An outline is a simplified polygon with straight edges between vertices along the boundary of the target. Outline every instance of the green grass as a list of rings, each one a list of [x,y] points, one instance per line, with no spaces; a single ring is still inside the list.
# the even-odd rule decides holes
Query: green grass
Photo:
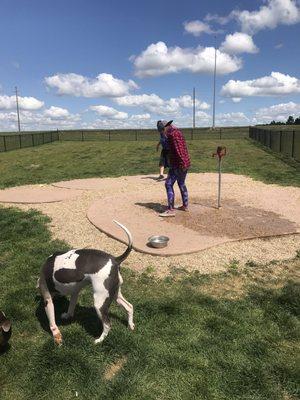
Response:
[[[47,183],[78,178],[100,177],[158,173],[158,155],[155,151],[156,142],[54,142],[54,143],[32,148],[22,149],[0,154],[0,188],[26,184]],[[282,185],[300,186],[300,163],[288,164],[274,154],[265,150],[246,139],[225,139],[221,141],[215,140],[192,141],[188,142],[192,163],[191,172],[216,172],[216,160],[210,156],[219,144],[227,145],[229,154],[224,160],[223,167],[224,172],[247,175],[267,183],[276,183]]]
[[[8,209],[0,208],[0,259],[1,279],[0,306],[13,321],[13,335],[10,342],[10,348],[0,356],[0,400],[38,399],[74,399],[78,393],[78,399],[151,400],[193,400],[291,400],[299,397],[299,364],[296,359],[299,348],[300,324],[299,320],[300,292],[299,284],[290,276],[273,287],[269,285],[271,275],[263,281],[249,282],[241,296],[232,297],[211,294],[211,290],[239,278],[239,266],[224,274],[211,277],[198,274],[189,274],[179,269],[173,275],[161,280],[154,278],[150,272],[139,275],[124,269],[124,295],[134,304],[136,329],[133,333],[127,330],[125,315],[115,307],[111,307],[112,330],[102,345],[94,346],[93,339],[101,330],[92,306],[92,296],[88,287],[81,293],[74,322],[60,327],[65,339],[63,347],[55,347],[49,332],[42,304],[35,288],[36,282],[42,262],[50,254],[59,249],[67,249],[68,245],[51,239],[47,226],[49,219],[35,211],[24,212],[12,208]],[[125,365],[112,380],[104,380],[103,375],[107,368],[122,357],[126,359]],[[56,304],[57,314],[66,309],[68,300],[60,299]],[[300,259],[296,258],[293,263],[299,268]],[[257,266],[251,266],[250,274]],[[277,266],[272,265],[272,269],[276,271]]]

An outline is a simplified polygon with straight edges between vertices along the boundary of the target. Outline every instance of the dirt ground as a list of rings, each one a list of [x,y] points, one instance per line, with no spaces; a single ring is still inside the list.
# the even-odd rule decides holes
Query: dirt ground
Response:
[[[214,273],[226,270],[233,261],[242,265],[246,263],[266,263],[293,258],[300,249],[300,234],[288,234],[300,227],[300,188],[282,187],[275,185],[267,185],[247,177],[230,174],[223,174],[222,197],[222,213],[215,213],[217,174],[203,173],[205,174],[189,174],[187,184],[190,194],[191,213],[179,213],[174,220],[164,221],[165,225],[171,226],[173,230],[190,229],[197,233],[211,235],[220,234],[234,240],[191,254],[167,257],[158,257],[133,251],[123,265],[138,271],[150,270],[159,276],[166,275],[175,268],[190,270],[197,270],[203,273]],[[88,247],[101,249],[115,255],[121,254],[124,250],[124,245],[101,232],[87,220],[86,214],[91,205],[101,200],[104,208],[104,213],[109,210],[115,198],[122,197],[124,206],[131,202],[137,203],[143,199],[147,202],[153,198],[154,203],[164,205],[165,199],[164,183],[155,181],[151,176],[128,177],[78,180],[58,184],[72,190],[78,189],[79,195],[54,203],[28,204],[19,204],[5,203],[5,207],[13,205],[25,210],[35,208],[50,216],[52,221],[49,227],[54,237],[65,241],[75,248]],[[286,230],[287,235],[269,238],[260,238],[238,241],[241,237],[263,234],[276,234]],[[26,188],[37,188],[36,184]],[[178,188],[175,193],[179,201]],[[45,189],[52,186],[42,185]],[[148,208],[149,213],[154,211]]]

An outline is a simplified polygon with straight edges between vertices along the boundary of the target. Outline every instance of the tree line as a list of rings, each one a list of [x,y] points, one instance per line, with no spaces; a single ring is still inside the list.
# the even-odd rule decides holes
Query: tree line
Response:
[[[299,117],[295,119],[294,118],[293,116],[289,116],[286,122],[278,121],[273,120],[269,125],[300,125],[300,117]]]

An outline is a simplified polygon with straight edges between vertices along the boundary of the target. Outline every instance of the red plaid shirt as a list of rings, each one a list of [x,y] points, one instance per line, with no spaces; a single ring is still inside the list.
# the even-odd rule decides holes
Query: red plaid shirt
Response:
[[[170,156],[170,164],[171,168],[178,169],[176,168],[184,169],[188,169],[190,166],[190,157],[187,148],[184,136],[180,130],[173,126],[171,126],[167,131],[166,135],[168,139],[169,148]]]

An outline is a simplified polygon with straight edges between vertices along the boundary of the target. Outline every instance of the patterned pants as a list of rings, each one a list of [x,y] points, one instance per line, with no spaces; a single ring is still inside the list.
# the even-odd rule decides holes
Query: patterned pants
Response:
[[[186,176],[187,174],[187,170],[184,171],[180,169],[174,169],[170,168],[165,184],[166,189],[167,193],[168,203],[168,208],[173,210],[174,206],[174,202],[175,196],[173,187],[175,182],[177,181],[181,194],[183,206],[188,207],[188,192],[185,183]]]

